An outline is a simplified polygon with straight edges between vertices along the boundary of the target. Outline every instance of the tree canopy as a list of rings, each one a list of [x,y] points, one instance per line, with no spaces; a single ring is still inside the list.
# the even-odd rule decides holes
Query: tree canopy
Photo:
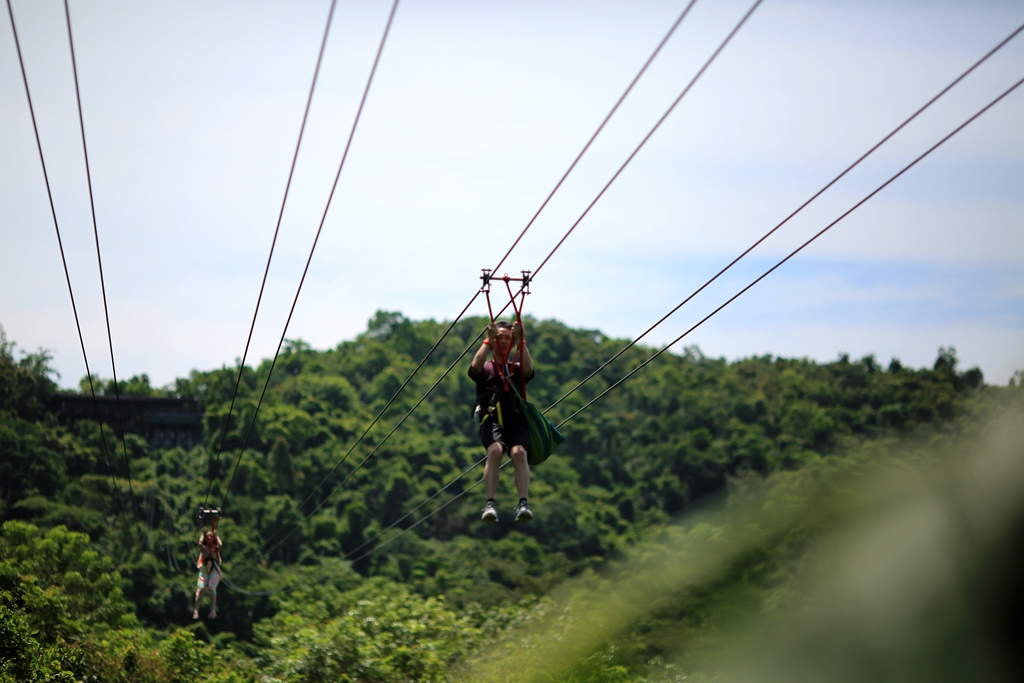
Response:
[[[0,673],[13,681],[130,668],[126,680],[184,680],[191,669],[269,680],[444,680],[451,669],[537,613],[558,585],[613,568],[648,545],[682,513],[763,484],[875,457],[902,444],[934,444],[977,429],[1009,403],[1020,402],[1024,388],[988,386],[978,368],[960,369],[954,348],[941,348],[932,367],[915,368],[842,354],[830,363],[766,356],[730,361],[704,356],[696,346],[663,355],[562,426],[567,441],[534,474],[530,501],[537,517],[531,525],[477,523],[483,495],[476,489],[430,516],[479,480],[474,470],[428,501],[483,456],[471,415],[475,388],[466,370],[484,319],[461,320],[400,394],[396,393],[448,325],[380,310],[357,338],[320,351],[297,339],[284,346],[254,420],[271,360],[243,369],[231,419],[227,417],[239,368],[195,370],[166,387],[154,388],[145,374],[120,382],[119,395],[195,398],[204,414],[203,442],[194,448],[154,448],[140,435],[85,419],[68,421],[48,408],[56,387],[47,352],[24,353],[0,336],[0,512],[4,521],[0,550],[0,627],[7,652]],[[580,387],[576,387],[628,342],[553,321],[525,321],[537,369],[528,397],[559,424],[655,352],[636,345]],[[224,575],[218,620],[190,621],[199,505],[223,505]],[[592,653],[584,680],[633,680],[637,665],[620,650]],[[649,651],[670,652],[666,630],[651,623],[639,638]],[[515,500],[510,476],[503,476],[498,502],[507,512]],[[658,623],[697,625],[668,609]],[[724,586],[743,585],[743,576],[728,572],[717,580]],[[93,377],[97,394],[113,394],[112,382]],[[366,426],[390,402],[380,422],[362,438]],[[779,566],[798,561],[794,549]]]

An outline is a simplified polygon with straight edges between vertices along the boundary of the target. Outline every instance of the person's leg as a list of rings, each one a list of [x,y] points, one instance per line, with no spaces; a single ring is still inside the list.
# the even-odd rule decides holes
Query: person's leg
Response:
[[[201,603],[201,599],[206,585],[205,578],[201,569],[199,575],[197,582],[197,587],[195,597],[195,602],[193,615],[193,619],[198,619],[199,617],[198,611]]]
[[[217,589],[220,579],[220,574],[219,569],[214,569],[210,574],[207,583],[208,591],[211,596],[211,609],[209,616],[211,619],[216,618],[217,594]]]
[[[492,500],[495,498],[498,485],[498,474],[502,460],[503,448],[501,443],[493,442],[487,449],[487,459],[485,463],[484,479],[486,495],[488,500]]]
[[[526,449],[519,445],[512,446],[510,455],[515,471],[514,479],[516,488],[519,494],[520,499],[526,499],[529,497],[530,473]]]

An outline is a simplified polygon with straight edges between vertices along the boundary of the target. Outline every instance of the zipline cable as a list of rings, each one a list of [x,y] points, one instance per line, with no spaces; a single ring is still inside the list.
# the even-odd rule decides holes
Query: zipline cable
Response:
[[[386,436],[377,443],[374,447],[339,484],[335,485],[322,499],[310,513],[292,527],[288,533],[265,551],[260,556],[265,557],[299,529],[302,521],[307,520],[319,511],[341,487],[345,485],[354,475],[387,441],[405,422],[412,414],[429,396],[434,390],[451,372],[479,340],[484,331],[480,331],[466,348],[448,367],[445,371],[392,428]],[[276,533],[264,544],[269,545],[276,535]],[[336,465],[331,472],[335,471],[338,466]]]
[[[394,536],[378,546],[375,547],[356,558],[349,561],[353,564],[371,556],[381,549],[395,541],[406,533],[414,529],[420,524],[430,518],[467,494],[485,481],[482,477],[463,491],[447,501]],[[498,469],[504,468],[511,460],[504,462]],[[387,528],[393,528],[393,525]]]
[[[246,343],[232,395],[227,415],[222,430],[222,436],[216,454],[211,472],[216,472],[223,449],[244,369],[269,271],[295,170],[300,149],[328,38],[336,6],[337,0],[331,0],[329,11],[303,116],[298,137],[274,231],[272,241]],[[212,476],[202,507],[206,507],[213,484]]]
[[[503,264],[528,231],[598,136],[668,41],[696,2],[691,0],[650,55],[606,116],[550,192],[492,271],[497,271]],[[469,309],[480,294],[478,290],[442,334],[408,377],[360,435],[343,456],[299,506],[300,511],[327,482],[363,440],[408,385],[431,356]],[[267,542],[273,541],[276,533]]]
[[[465,476],[485,462],[487,457],[486,455],[465,469],[456,477],[445,484],[434,493],[427,498],[373,537],[367,540],[352,550],[345,554],[347,558],[360,550],[387,531],[396,526],[416,512],[439,495],[447,490],[456,483],[464,478]],[[475,487],[478,484],[474,484],[471,488]]]
[[[125,522],[123,506],[119,488],[116,482],[113,465],[111,461],[103,423],[101,419],[93,378],[90,368],[65,254],[64,250],[47,170],[25,68],[11,3],[7,0],[7,6],[31,119],[48,199],[75,321],[77,334],[79,339],[96,416],[97,423],[99,426],[102,448],[110,475],[112,488],[117,503],[118,515]],[[138,521],[136,517],[136,531]]]
[[[491,272],[497,272],[533,224],[601,132],[661,50],[690,11],[697,0],[691,0],[673,24],[631,82],[563,175],[507,251]]]
[[[548,254],[537,268],[532,273],[531,280],[536,278],[537,274],[550,259],[554,254],[558,250],[593,207],[621,174],[665,120],[706,71],[718,56],[724,49],[761,3],[764,0],[756,0],[736,25],[714,51],[682,91],[642,139],[625,161],[618,169],[611,178],[602,188],[596,196],[590,203]],[[391,431],[356,467],[343,481],[332,489],[316,507],[310,514],[305,516],[304,519],[308,519],[313,514],[320,509],[333,494],[337,490],[354,475],[356,471],[360,468],[401,425],[411,414],[429,395],[442,379],[447,376],[456,363],[460,361],[472,347],[472,342],[448,369],[420,399],[413,407],[399,422]],[[304,506],[323,485],[327,478],[331,476],[348,456],[352,448],[338,464],[329,472],[327,476],[305,500],[300,507]],[[689,10],[693,3],[690,4],[673,26],[672,30],[673,32]],[[670,32],[656,49],[660,50],[671,34],[671,30]],[[653,58],[657,54],[657,50],[644,66],[643,69],[647,68]],[[629,88],[632,88],[643,72],[642,70],[635,80],[630,84]],[[629,90],[627,91],[615,106],[618,107]],[[292,529],[286,536],[286,538],[298,529]],[[508,304],[498,313],[499,317],[503,311],[507,309]],[[517,238],[516,243],[521,239],[522,235],[525,234],[525,229],[521,235]],[[609,115],[601,125],[604,126],[611,114]],[[587,144],[589,146],[596,135],[596,133]],[[474,296],[474,300],[479,295],[479,291]],[[283,540],[274,545],[274,547],[280,544]],[[579,160],[578,156],[573,165]],[[511,252],[511,248],[506,256]],[[563,176],[562,181],[566,178]],[[519,291],[523,291],[521,287]],[[573,169],[570,166],[570,171]],[[548,202],[545,199],[545,204]],[[505,257],[502,260],[503,263]]]
[[[379,538],[385,533],[407,519],[424,506],[482,464],[488,456],[485,456],[459,474],[456,478],[452,480],[407,513],[399,518],[372,537],[346,554],[346,558],[349,558],[360,550]],[[407,531],[415,527],[424,519],[428,518],[448,505],[478,486],[484,479],[480,479],[464,491],[457,495],[433,512],[420,520],[418,520],[388,541],[355,559],[349,559],[353,564],[367,557],[394,540]],[[508,460],[499,465],[500,470],[512,461]]]
[[[708,281],[589,375],[542,412],[546,414],[631,348],[734,265],[790,220],[902,129],[1005,45],[1024,29],[1024,23],[994,47],[877,143],[767,233],[727,265]],[[348,554],[352,554],[402,522],[456,481],[461,480],[470,470],[466,470],[425,501]]]
[[[927,150],[840,216],[806,241],[757,278],[653,355],[560,423],[559,427],[573,418],[669,349],[774,271],[878,193],[984,113],[1024,83],[1022,78],[1012,86]]]
[[[188,573],[187,570],[182,569],[177,562],[176,553],[174,549],[174,538],[175,534],[172,520],[170,514],[169,506],[165,505],[164,509],[165,515],[165,531],[167,538],[165,543],[169,566],[173,568],[176,573]]]
[[[165,527],[167,535],[166,545],[169,565],[178,573],[188,573],[188,570],[183,569],[179,566],[174,548],[175,538],[175,531],[171,511],[175,506],[175,499],[168,486],[166,492],[165,508]],[[181,479],[183,468],[187,478],[194,482],[196,479],[194,470],[188,466],[182,467],[182,462],[179,458],[176,463],[176,469],[178,473],[177,479]],[[189,487],[194,489],[185,494],[185,501],[191,501],[195,498],[192,494],[195,487]],[[178,496],[182,496],[184,487],[178,483]]]
[[[705,318],[699,323],[685,333],[663,349],[656,354],[639,367],[637,368],[628,375],[620,380],[610,387],[604,392],[586,405],[582,408],[574,413],[568,418],[560,423],[559,426],[563,425],[591,405],[597,400],[606,394],[612,389],[619,385],[626,379],[633,374],[643,367],[652,360],[670,347],[676,343],[686,335],[693,331],[698,326],[704,322],[734,300],[739,296],[746,291],[751,287],[769,274],[783,263],[805,247],[811,242],[841,220],[847,215],[857,208],[865,202],[890,183],[892,182],[903,173],[933,151],[935,149],[946,141],[975,119],[1000,100],[1021,84],[1021,81],[1014,85],[1014,86],[1004,93],[998,98],[992,102],[973,117],[959,127],[926,152],[919,157],[909,165],[902,170],[877,189],[867,197],[841,216],[835,221],[805,243],[799,248],[777,264],[771,269],[764,274],[759,278],[742,290],[736,295]],[[400,536],[406,532],[419,525],[423,521],[432,516],[455,501],[463,496],[478,485],[483,480],[479,480],[465,491],[459,494],[444,504],[416,522],[412,525],[404,530],[394,537],[388,540],[388,541],[356,559],[351,561],[357,562],[367,556],[372,554],[381,548],[397,539]],[[457,481],[462,479],[467,473],[479,465],[479,462],[462,473],[454,480],[445,485],[444,487],[431,496],[425,501],[419,505],[413,510],[408,513],[402,517],[390,526],[383,530],[376,536],[355,549],[347,555],[351,555],[353,552],[357,552],[360,548],[364,547],[369,542],[371,542],[377,538],[382,534],[402,521],[407,518],[412,514],[423,506],[427,502],[437,497],[441,493]],[[933,102],[947,90],[954,85],[976,67],[979,64],[976,64],[952,84],[941,92],[939,96],[937,96],[924,107],[922,107],[922,111]],[[1003,45],[1010,39],[1016,35],[1020,30],[1019,28],[1008,38],[1001,43],[980,61],[983,61]],[[909,123],[909,119],[903,124],[901,124],[900,128]],[[921,112],[919,111],[912,116],[911,119],[917,116]],[[565,238],[562,239],[556,247],[556,250],[561,244]],[[892,134],[891,134],[881,141],[885,142]],[[860,158],[854,165],[860,162],[863,158],[863,156],[861,160]],[[872,153],[878,145],[876,145],[874,149],[873,147],[871,151]],[[329,498],[332,493],[333,495],[333,490],[328,496]],[[549,410],[555,406],[551,406],[548,410]],[[844,175],[849,169],[842,174]],[[550,258],[551,254],[547,257]],[[744,256],[745,254],[748,252],[744,252]],[[746,18],[744,16],[744,21]],[[546,264],[547,259],[545,259]],[[462,354],[465,355],[465,352]],[[659,123],[660,126],[660,120]]]
[[[649,57],[579,153],[562,176],[492,271],[497,271],[503,264],[585,154],[609,121],[694,5],[697,0],[691,0]],[[451,323],[405,381],[340,460],[300,505],[300,510],[320,490],[327,480],[348,457],[417,374],[424,364],[462,318],[480,294],[478,290]]]
[[[370,539],[346,554],[347,558],[414,513],[460,480],[467,474],[475,469],[486,460],[486,455],[478,461],[467,468],[457,477],[446,484],[440,489],[423,501],[412,510]],[[266,591],[248,591],[233,584],[223,575],[221,581],[234,591],[245,595],[256,596],[267,596],[289,591],[307,585],[320,582],[337,572],[329,571],[302,581],[284,586],[280,588]],[[471,485],[468,489],[429,514],[424,519],[429,518],[454,501],[480,484],[482,479]],[[402,534],[400,533],[377,548],[355,560],[351,560],[352,564],[375,552],[379,548],[388,544]],[[421,519],[402,532],[410,530],[419,524]],[[506,465],[511,461],[506,461],[501,467]]]
[[[250,591],[241,588],[235,585],[226,577],[222,575],[220,581],[233,591],[244,595],[262,597],[273,595],[282,592],[293,590],[296,586],[290,585],[277,590],[263,591]]]
[[[64,4],[69,44],[73,73],[78,114],[87,182],[91,215],[100,281],[108,343],[111,361],[116,410],[121,431],[121,441],[126,473],[136,526],[138,531],[139,517],[138,504],[135,496],[132,482],[130,462],[127,450],[127,434],[124,427],[120,398],[112,336],[103,270],[90,167],[88,156],[79,84],[68,0],[64,0]]]
[[[474,470],[486,460],[485,456],[467,468],[457,477],[449,482],[410,511],[373,537],[346,554],[346,558],[358,551],[414,513],[460,480],[467,474]],[[266,596],[292,590],[300,586],[321,581],[329,576],[334,572],[328,572],[316,577],[294,584],[289,584],[281,588],[268,591],[249,591],[241,588],[231,583],[222,576],[222,581],[233,590],[246,595],[259,596]],[[439,511],[458,498],[458,496],[449,501],[426,517],[429,517]],[[476,487],[483,480],[480,480],[469,487],[464,493]],[[373,552],[373,551],[350,562],[355,563]],[[396,539],[399,535],[378,547],[381,547]],[[408,527],[411,529],[418,525],[419,521]],[[500,467],[507,465],[509,460]]]
[[[262,597],[278,594],[284,592],[289,592],[301,587],[321,582],[340,573],[337,569],[319,573],[319,575],[285,585],[279,588],[265,591],[250,591],[239,587],[234,584],[226,577],[222,575],[221,582],[228,586],[233,591],[244,595]]]
[[[348,458],[369,432],[378,422],[388,408],[392,405],[399,395],[409,384],[433,353],[448,335],[455,325],[462,317],[476,298],[475,295],[428,352],[419,363],[414,370],[365,429],[337,463],[333,466],[321,481],[305,499],[298,506],[300,511],[326,483],[329,479]],[[315,509],[308,515],[303,518],[306,519],[320,509],[326,500],[333,492],[338,487],[335,487]],[[269,543],[274,540],[279,530],[268,539],[265,543]],[[366,458],[357,466],[356,470],[365,462],[367,458]],[[458,357],[461,361],[462,354]],[[376,452],[376,447],[371,453]],[[377,448],[384,442],[382,441]],[[294,530],[288,534],[289,536]],[[277,543],[275,547],[281,543]],[[344,480],[347,481],[348,477]]]
[[[698,322],[598,395],[558,424],[557,428],[561,427],[620,385],[723,309],[774,271],[885,188],[999,102],[1024,83],[1024,77],[1013,85],[907,165],[793,251]],[[385,542],[352,561],[354,563],[366,558],[397,539],[468,493],[483,482],[482,478],[469,487]],[[392,528],[399,522],[408,517],[408,514],[387,528]],[[368,542],[372,542],[387,530],[386,529]],[[467,473],[463,472],[459,477],[460,479]],[[506,465],[511,461],[506,461],[502,466]]]
[[[390,11],[385,29],[382,37],[345,146],[325,207],[291,306],[265,382],[241,446],[230,478],[224,493],[224,501],[226,502],[243,456],[268,387],[300,294],[337,187],[362,113],[400,0],[394,0]],[[211,489],[213,481],[211,476]]]
[[[1024,23],[988,52],[873,146],[786,217],[671,310],[575,386],[559,398],[544,411],[546,413],[555,407],[635,345],[666,320],[777,231],[900,131],[1022,31]]]
[[[556,251],[620,175],[633,159],[715,60],[758,7],[763,0],[756,0],[683,90],[667,109],[624,162],[577,219],[550,253],[533,272],[532,278],[536,277]]]

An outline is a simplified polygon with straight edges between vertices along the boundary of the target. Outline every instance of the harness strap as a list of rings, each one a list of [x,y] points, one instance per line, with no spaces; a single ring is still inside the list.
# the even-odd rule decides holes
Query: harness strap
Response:
[[[197,568],[203,569],[206,563],[203,558],[208,558],[213,564],[215,570],[220,571],[221,559],[219,549],[215,542],[209,545],[206,540],[205,530],[201,542],[201,549],[200,556],[197,561]]]
[[[526,287],[521,288],[521,300],[519,306],[516,305],[516,298],[512,291],[509,278],[505,275],[504,279],[516,317],[516,321],[520,323],[520,338],[517,345],[516,351],[513,357],[513,366],[516,358],[518,358],[520,363],[520,374],[522,393],[521,400],[526,400],[526,385],[525,372],[523,369],[522,364],[525,342],[525,332],[522,323],[521,313],[525,303],[525,299],[527,292]]]
[[[522,286],[520,290],[521,297],[517,306],[516,297],[511,288],[511,278],[506,274],[500,278],[505,283],[515,315],[516,320],[520,325],[520,338],[510,360],[506,355],[502,363],[497,362],[501,353],[500,349],[492,348],[492,353],[495,357],[493,361],[495,369],[502,381],[502,390],[507,391],[511,388],[508,380],[517,361],[520,363],[520,370],[521,392],[515,392],[521,400],[525,400],[526,394],[526,380],[522,365],[524,356],[525,336],[522,320],[522,311],[524,307],[526,296],[529,292],[529,271],[523,271]],[[485,270],[483,278],[484,282],[482,289],[487,302],[489,316],[491,325],[495,322],[490,295],[490,282],[493,278],[489,270]]]

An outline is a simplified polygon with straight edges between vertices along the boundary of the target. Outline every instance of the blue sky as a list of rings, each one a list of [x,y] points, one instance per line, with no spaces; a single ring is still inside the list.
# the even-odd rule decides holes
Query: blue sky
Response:
[[[414,318],[452,318],[473,293],[480,268],[495,265],[681,10],[683,2],[471,3],[403,0],[289,334],[326,348],[358,333],[376,309],[399,310]],[[71,2],[80,78],[119,376],[145,372],[161,385],[193,369],[231,364],[243,350],[329,3]],[[766,2],[547,265],[528,304],[532,314],[628,338],[637,335],[1023,22],[1024,8],[1015,2]],[[1005,383],[1024,360],[1024,88],[1020,89],[687,339],[712,357],[772,353],[829,360],[841,352],[930,365],[939,346],[956,346],[964,366],[979,365],[991,382]],[[74,385],[84,372],[9,27],[0,28],[0,325],[24,348],[51,348],[64,385]],[[272,353],[297,284],[390,4],[341,1],[339,6],[254,340],[256,357]],[[62,7],[58,0],[13,1],[90,360],[104,377],[110,374]],[[506,269],[535,268],[750,4],[701,0],[506,265]],[[651,344],[672,339],[1024,75],[1024,36],[1017,39],[649,338]]]

